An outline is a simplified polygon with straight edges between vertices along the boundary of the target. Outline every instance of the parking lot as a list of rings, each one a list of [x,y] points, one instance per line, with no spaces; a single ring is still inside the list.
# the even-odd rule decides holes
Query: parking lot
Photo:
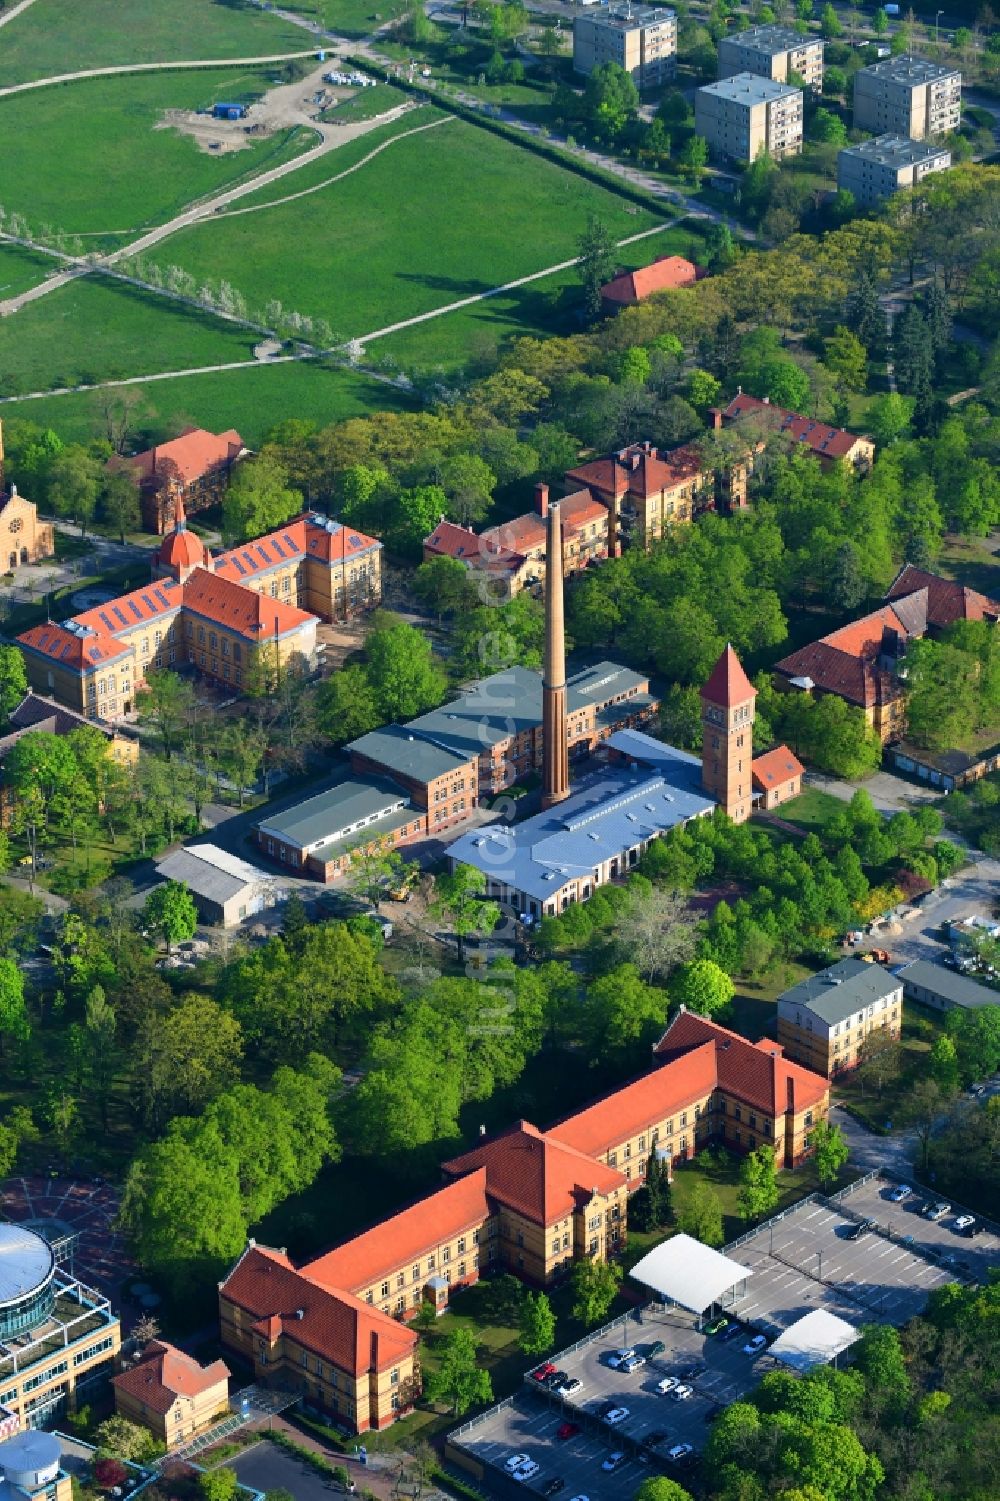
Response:
[[[1000,1265],[1000,1237],[986,1229],[970,1240],[952,1228],[960,1206],[936,1223],[919,1215],[927,1194],[915,1193],[898,1205],[887,1198],[894,1184],[881,1178],[863,1183],[837,1203],[811,1198],[724,1250],[751,1273],[727,1315],[738,1323],[712,1336],[701,1326],[710,1321],[673,1305],[638,1309],[591,1339],[553,1357],[558,1370],[581,1385],[568,1399],[541,1389],[527,1376],[522,1394],[453,1435],[462,1448],[488,1465],[488,1479],[499,1495],[544,1494],[553,1480],[562,1479],[565,1501],[583,1495],[590,1501],[629,1501],[644,1476],[659,1469],[683,1481],[685,1470],[669,1464],[668,1451],[676,1443],[690,1443],[697,1458],[715,1412],[750,1390],[775,1363],[768,1353],[746,1354],[743,1347],[757,1330],[774,1337],[814,1309],[824,1309],[856,1326],[874,1321],[902,1324],[922,1309],[930,1292],[959,1276],[986,1280],[989,1266]],[[525,1484],[509,1479],[502,1468],[513,1454],[528,1455],[540,1468]],[[631,1375],[609,1364],[609,1356],[628,1346],[646,1358]],[[691,1395],[681,1400],[656,1388],[665,1376],[691,1387]],[[610,1427],[598,1410],[611,1401],[628,1410],[625,1418]],[[612,1474],[601,1471],[604,1459],[618,1449],[628,1454],[627,1462]],[[850,1233],[861,1219],[872,1219],[877,1227],[852,1240]],[[558,1432],[567,1421],[578,1430],[561,1439]],[[654,1447],[644,1449],[644,1440],[662,1434]],[[662,1353],[650,1354],[654,1341],[663,1343]]]

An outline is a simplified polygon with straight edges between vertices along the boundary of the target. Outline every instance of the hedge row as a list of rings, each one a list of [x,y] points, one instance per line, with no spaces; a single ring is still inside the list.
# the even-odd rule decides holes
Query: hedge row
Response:
[[[668,219],[676,217],[676,210],[662,199],[621,179],[616,175],[579,158],[559,146],[418,84],[392,75],[389,70],[367,58],[346,57],[344,61],[360,70],[375,74],[393,86],[502,138],[633,202],[661,218]],[[694,232],[704,235],[704,226],[694,219],[686,226]]]

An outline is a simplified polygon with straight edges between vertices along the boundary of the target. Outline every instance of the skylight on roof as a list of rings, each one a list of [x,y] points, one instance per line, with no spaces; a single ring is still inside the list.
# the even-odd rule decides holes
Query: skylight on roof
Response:
[[[140,609],[134,600],[129,600],[129,606],[137,621],[141,621],[143,617]]]
[[[113,604],[112,609],[114,614],[123,626],[127,626],[128,622],[123,612],[119,606]]]
[[[169,607],[169,602],[162,589],[156,587],[153,591],[155,597],[164,608]]]
[[[99,617],[108,630],[113,632],[115,628],[113,623],[105,611],[101,610],[99,613]]]

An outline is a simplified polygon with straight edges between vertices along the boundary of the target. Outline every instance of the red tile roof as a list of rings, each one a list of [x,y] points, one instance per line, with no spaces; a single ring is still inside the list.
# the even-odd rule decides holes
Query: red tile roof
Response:
[[[754,759],[751,764],[752,775],[755,782],[761,787],[768,790],[781,785],[793,778],[803,775],[804,767],[791,750],[787,746],[781,745]]]
[[[546,1225],[570,1215],[589,1202],[594,1193],[608,1193],[626,1184],[624,1176],[563,1143],[524,1120],[502,1135],[443,1165],[445,1174],[456,1176],[485,1167],[488,1196],[537,1224]]]
[[[898,600],[926,587],[928,596],[927,617],[929,622],[940,629],[959,620],[980,620],[1000,617],[1000,601],[992,599],[956,582],[939,577],[906,563],[893,582],[886,596],[887,600]]]
[[[601,296],[607,301],[623,305],[632,305],[655,293],[692,285],[698,278],[698,268],[687,259],[674,255],[664,255],[651,264],[632,272],[623,272],[601,288]]]
[[[819,457],[847,458],[859,442],[871,441],[860,436],[776,406],[767,400],[741,393],[723,410],[723,419],[731,421],[750,414],[765,414],[775,419],[776,428],[812,449]]]
[[[913,634],[892,605],[883,607],[800,649],[775,664],[775,670],[788,678],[807,678],[822,691],[834,693],[859,706],[868,707],[898,695],[899,689],[893,675],[879,668],[877,661],[885,629],[895,632],[904,642]]]
[[[751,701],[756,698],[756,691],[747,676],[731,644],[727,645],[701,691],[701,698],[713,704],[728,708]]]
[[[523,555],[544,554],[547,535],[546,521],[535,511],[530,511],[487,530],[482,534],[481,541]],[[559,506],[564,539],[588,526],[600,523],[607,527],[608,510],[588,489],[581,489],[557,500]]]
[[[828,1095],[828,1080],[784,1058],[780,1045],[765,1038],[753,1045],[746,1038],[694,1013],[682,1010],[673,1020],[653,1051],[669,1068],[709,1040],[715,1045],[717,1088],[774,1118],[783,1114],[793,1101],[795,1113],[819,1103]]]
[[[479,536],[470,529],[442,520],[432,534],[425,539],[423,545],[425,552],[454,558],[468,566],[492,572],[518,572],[527,560],[522,554],[505,547],[498,538],[496,528]]]
[[[223,1361],[219,1359],[205,1368],[183,1351],[163,1341],[154,1341],[146,1348],[140,1361],[114,1377],[112,1383],[116,1389],[127,1393],[159,1413],[168,1413],[178,1397],[194,1397],[208,1392],[228,1380],[231,1373]]]
[[[634,444],[605,457],[577,467],[567,472],[566,481],[594,489],[605,495],[619,497],[630,492],[646,497],[670,490],[689,481],[702,472],[703,466],[697,451],[692,445],[685,445],[662,454],[651,444]]]
[[[381,1372],[413,1352],[418,1339],[405,1326],[350,1294],[320,1285],[303,1272],[296,1271],[286,1254],[252,1243],[220,1286],[220,1297],[244,1310],[257,1321],[257,1330],[273,1341],[284,1333],[294,1342],[356,1377],[373,1368]]]
[[[106,465],[109,470],[130,469],[140,477],[151,477],[166,464],[174,468],[184,486],[192,484],[208,473],[225,465],[244,451],[243,441],[237,430],[228,430],[218,435],[195,427],[188,427],[176,438],[138,454],[126,457],[113,456]]]
[[[160,565],[178,570],[202,565],[206,560],[206,548],[198,536],[187,529],[186,515],[182,498],[178,496],[175,509],[174,527],[165,537],[157,553],[157,560]]]
[[[21,646],[63,666],[86,672],[129,654],[130,648],[120,645],[108,635],[79,636],[60,625],[46,624],[29,628],[16,638]]]
[[[422,1199],[407,1209],[311,1262],[303,1268],[303,1273],[322,1286],[362,1292],[381,1276],[424,1257],[442,1242],[483,1225],[489,1214],[486,1189],[487,1169],[482,1167]]]
[[[659,1068],[552,1127],[549,1134],[568,1146],[589,1156],[602,1155],[628,1138],[633,1137],[712,1091],[716,1084],[716,1059],[714,1043],[707,1041],[668,1067]]]
[[[196,568],[183,585],[183,605],[200,617],[233,631],[257,643],[290,634],[315,621],[316,617],[297,607],[215,575],[202,568]]]

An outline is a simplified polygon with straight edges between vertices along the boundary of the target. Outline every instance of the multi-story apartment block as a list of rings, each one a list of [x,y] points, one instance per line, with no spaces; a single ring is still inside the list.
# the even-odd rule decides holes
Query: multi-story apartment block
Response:
[[[842,149],[838,154],[837,180],[839,189],[850,191],[859,205],[871,206],[906,188],[914,186],[930,173],[946,170],[951,164],[951,151],[924,141],[917,141],[891,134],[886,134]]]
[[[788,1056],[813,1072],[829,1078],[857,1066],[862,1056],[862,1044],[871,1034],[881,1031],[894,1040],[901,1032],[904,987],[901,979],[874,963],[850,957],[798,983],[778,998],[777,1036]]]
[[[314,512],[292,521],[275,532],[215,557],[187,525],[183,499],[176,497],[176,524],[158,549],[151,583],[62,622],[32,627],[18,637],[31,686],[90,719],[114,721],[130,713],[150,668],[191,666],[203,676],[237,692],[246,688],[261,667],[279,669],[295,659],[310,665],[315,655],[317,618],[344,619],[377,604],[381,596],[381,543]]]
[[[716,158],[750,163],[765,151],[775,160],[801,152],[803,129],[803,91],[785,83],[744,72],[695,90],[695,130],[706,142]]]
[[[629,73],[640,91],[660,87],[675,74],[677,47],[677,22],[675,12],[670,9],[627,4],[607,8],[595,7],[593,14],[581,13],[574,18],[573,37],[573,69],[587,76],[597,67],[610,62],[616,63]]]
[[[779,25],[763,25],[723,37],[718,46],[718,78],[723,79],[746,73],[781,82],[787,82],[793,73],[817,94],[822,90],[824,43],[820,38],[799,34],[791,28]]]
[[[612,1258],[626,1248],[629,1193],[644,1182],[647,1161],[653,1153],[668,1165],[686,1160],[714,1139],[740,1152],[771,1144],[782,1167],[795,1167],[810,1154],[812,1129],[829,1111],[829,1081],[788,1060],[774,1041],[752,1042],[704,1018],[681,1010],[653,1050],[659,1065],[641,1078],[544,1131],[524,1120],[444,1164],[445,1186],[297,1271],[285,1255],[252,1243],[220,1287],[222,1342],[253,1362],[256,1380],[299,1390],[313,1403],[356,1432],[385,1426],[409,1406],[420,1385],[414,1338],[405,1324],[424,1304],[443,1313],[452,1295],[490,1272],[510,1272],[538,1288],[555,1285],[581,1260]]]
[[[44,1238],[18,1225],[0,1224],[0,1255],[4,1266],[5,1292],[0,1314],[0,1407],[16,1417],[21,1428],[42,1426],[68,1407],[76,1408],[79,1392],[110,1377],[121,1345],[120,1323],[107,1300],[78,1281],[57,1260],[57,1253]]]
[[[958,128],[960,123],[962,77],[958,70],[914,56],[902,55],[877,62],[855,74],[854,97],[854,126],[880,135],[890,134],[916,140],[939,135]]]
[[[149,530],[164,534],[176,524],[178,499],[192,515],[218,502],[228,485],[233,466],[247,451],[238,432],[230,429],[218,435],[195,427],[187,427],[177,438],[135,455],[125,457],[113,456],[106,465],[109,471],[121,470],[131,474],[139,486],[143,524]]]

